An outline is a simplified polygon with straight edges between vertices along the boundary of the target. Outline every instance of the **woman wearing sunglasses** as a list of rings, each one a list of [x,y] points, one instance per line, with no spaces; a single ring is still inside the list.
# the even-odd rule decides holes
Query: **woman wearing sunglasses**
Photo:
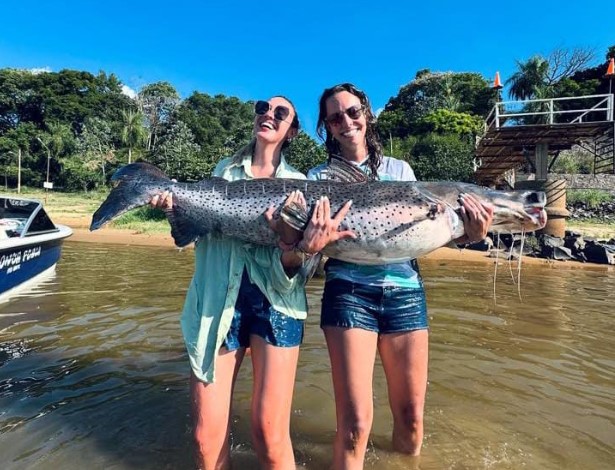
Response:
[[[195,272],[186,297],[181,319],[181,325],[191,365],[190,386],[197,466],[202,469],[225,469],[230,467],[229,440],[232,394],[238,370],[249,347],[253,370],[253,383],[251,413],[251,429],[253,442],[261,468],[295,469],[294,460],[289,431],[292,396],[297,362],[307,308],[303,279],[293,273],[303,260],[292,251],[284,252],[276,247],[248,246],[242,242],[227,238],[208,236],[198,240],[195,251]],[[284,97],[276,96],[267,101],[258,101],[255,106],[254,138],[232,157],[221,161],[212,174],[229,180],[275,177],[290,178],[306,178],[285,161],[283,150],[298,131],[299,124],[293,104]],[[153,198],[151,204],[156,207],[171,207],[172,197],[164,193],[159,197]]]
[[[322,303],[321,321],[331,361],[337,420],[337,430],[334,443],[334,469],[362,469],[373,417],[373,398],[372,381],[375,356],[378,350],[384,368],[393,420],[392,442],[395,450],[412,455],[419,455],[423,437],[423,414],[427,383],[428,353],[428,323],[424,289],[416,261],[378,266],[360,266],[330,258],[326,265],[326,279]],[[356,166],[373,179],[415,181],[415,174],[407,162],[384,156],[375,128],[375,118],[366,95],[352,84],[344,83],[325,90],[320,99],[317,132],[325,142],[330,157],[335,155]],[[341,217],[331,218],[329,200],[324,200],[316,209],[300,243],[301,250],[311,253],[319,251],[342,233],[337,231]],[[470,198],[465,201],[463,217],[469,240],[458,240],[459,243],[485,238],[492,216],[492,208],[480,206],[477,200]],[[327,179],[327,163],[308,171],[308,179]]]

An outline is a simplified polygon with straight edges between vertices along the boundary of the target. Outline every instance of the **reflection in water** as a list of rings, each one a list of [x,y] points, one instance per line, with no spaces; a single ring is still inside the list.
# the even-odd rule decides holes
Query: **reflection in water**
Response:
[[[0,452],[5,469],[79,468],[158,469],[191,468],[188,367],[177,320],[192,271],[192,252],[165,249],[91,245],[67,242],[56,277],[40,288],[36,296],[25,297],[0,306]],[[612,290],[615,274],[612,270],[577,270],[543,266],[525,266],[522,272],[520,301],[515,284],[500,267],[494,302],[492,269],[484,265],[423,261],[422,268],[428,291],[431,324],[430,377],[426,414],[426,437],[420,469],[502,469],[533,468],[546,469],[609,468],[615,454],[615,405],[611,397],[615,379],[615,347],[612,340]],[[334,428],[334,406],[326,348],[317,322],[322,282],[316,279],[307,286],[311,312],[302,349],[293,406],[292,431],[298,462],[308,470],[328,467]],[[391,427],[383,370],[377,366],[374,384],[375,418],[366,469],[412,469],[417,462],[391,452],[388,440]],[[257,467],[249,436],[250,366],[245,363],[236,391],[233,418],[233,457],[238,469]]]

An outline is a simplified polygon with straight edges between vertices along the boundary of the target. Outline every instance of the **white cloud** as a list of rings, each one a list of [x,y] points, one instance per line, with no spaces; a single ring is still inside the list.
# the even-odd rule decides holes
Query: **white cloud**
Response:
[[[126,85],[122,85],[122,93],[129,97],[133,99],[136,98],[137,94],[133,89]]]
[[[375,116],[378,117],[381,112],[384,111],[384,107],[380,107],[382,108],[378,108],[375,112]]]
[[[52,69],[48,66],[44,66],[46,67],[32,68],[27,70],[34,75],[37,75],[43,73],[48,73],[52,72]]]

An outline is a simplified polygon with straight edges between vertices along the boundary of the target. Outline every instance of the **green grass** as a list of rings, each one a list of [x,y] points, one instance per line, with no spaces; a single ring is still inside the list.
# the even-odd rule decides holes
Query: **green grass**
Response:
[[[111,223],[113,227],[121,229],[127,229],[137,231],[140,233],[154,233],[169,232],[170,228],[166,217],[162,211],[157,209],[153,209],[149,207],[141,207],[124,214]]]
[[[615,197],[606,191],[595,189],[586,189],[584,190],[568,190],[566,194],[567,202],[568,204],[585,203],[592,209],[598,207],[601,203],[614,201]]]
[[[55,192],[51,191],[46,194],[44,190],[28,188],[22,188],[21,194],[17,194],[15,190],[0,190],[0,194],[8,194],[14,196],[37,199],[43,201],[46,210],[53,220],[60,218],[65,221],[74,220],[82,225],[84,220],[90,221],[92,215],[106,198],[108,191],[98,191],[70,193]],[[109,224],[111,227],[130,230],[142,233],[169,233],[169,225],[162,211],[146,207],[142,207],[129,212],[123,215]]]

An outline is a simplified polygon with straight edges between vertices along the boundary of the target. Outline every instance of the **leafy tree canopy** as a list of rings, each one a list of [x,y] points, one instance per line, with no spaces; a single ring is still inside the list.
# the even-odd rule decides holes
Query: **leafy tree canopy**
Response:
[[[397,96],[391,98],[378,118],[379,131],[382,137],[386,139],[389,135],[401,138],[421,132],[413,128],[426,116],[440,109],[444,109],[455,112],[479,116],[486,116],[491,106],[494,95],[487,80],[477,73],[433,73],[428,70],[422,70],[417,73],[414,80],[401,88]]]
[[[194,135],[195,141],[205,151],[225,149],[231,153],[249,141],[252,132],[253,114],[253,104],[249,102],[242,102],[238,98],[221,95],[212,96],[199,92],[195,92],[178,107],[177,118],[185,123]]]
[[[471,181],[474,170],[474,144],[468,140],[453,134],[442,135],[434,134],[429,134],[416,142],[411,151],[409,160],[416,174],[418,180],[431,181],[447,180],[452,181]]]
[[[483,120],[481,117],[449,110],[447,109],[439,109],[426,115],[418,121],[418,125],[423,128],[426,132],[434,132],[440,134],[456,134],[462,136],[472,136],[480,134],[484,126]]]
[[[323,145],[320,145],[305,132],[300,131],[291,143],[285,152],[288,162],[301,172],[306,174],[308,170],[321,163],[327,161],[327,153]]]

